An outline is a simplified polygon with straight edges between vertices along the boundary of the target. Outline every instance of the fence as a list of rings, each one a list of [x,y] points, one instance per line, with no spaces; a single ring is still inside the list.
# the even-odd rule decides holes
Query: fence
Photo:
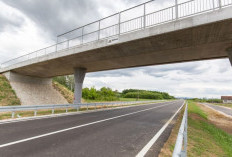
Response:
[[[51,113],[54,114],[55,109],[66,109],[66,112],[68,112],[68,108],[78,109],[77,110],[77,111],[82,107],[86,107],[86,108],[88,111],[90,107],[96,110],[98,108],[96,107],[103,106],[108,107],[114,105],[120,106],[125,105],[137,104],[148,103],[153,103],[159,101],[163,101],[161,100],[155,100],[151,101],[138,101],[122,102],[118,102],[100,103],[88,103],[72,104],[54,105],[45,105],[27,106],[6,106],[0,107],[0,113],[3,112],[11,112],[12,114],[12,118],[16,117],[15,116],[15,112],[18,111],[34,111],[34,116],[37,116],[37,111],[40,110],[51,110]]]
[[[126,33],[139,30],[169,22],[195,15],[210,11],[213,11],[227,6],[232,5],[232,0],[192,0],[182,3],[178,4],[176,0],[175,1],[175,5],[157,11],[153,11],[157,8],[152,4],[156,1],[150,1],[139,5],[121,12],[102,19],[100,20],[75,29],[60,35],[57,38],[57,44],[51,46],[19,57],[3,63],[1,65],[1,69],[9,66],[15,64],[25,61],[52,53],[62,50],[68,49],[75,46],[81,46],[81,45],[96,41],[101,40],[115,36],[119,36]]]
[[[187,155],[187,127],[188,111],[188,104],[186,104],[186,106],[182,121],[179,131],[176,142],[174,150],[172,157],[186,157]]]

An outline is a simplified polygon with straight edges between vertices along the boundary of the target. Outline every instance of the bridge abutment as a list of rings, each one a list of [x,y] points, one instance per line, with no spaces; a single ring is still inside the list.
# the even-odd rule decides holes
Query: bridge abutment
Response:
[[[83,82],[85,77],[86,71],[86,69],[84,68],[75,68],[74,71],[75,86],[74,95],[74,104],[81,103],[82,93]]]
[[[29,76],[23,75],[13,72],[9,71],[11,72],[8,72],[4,73],[5,77],[9,80],[10,84],[15,92],[17,96],[20,100],[22,105],[36,105],[61,104],[66,104],[68,103],[66,99],[57,91],[53,88],[52,83],[52,78],[42,78]]]

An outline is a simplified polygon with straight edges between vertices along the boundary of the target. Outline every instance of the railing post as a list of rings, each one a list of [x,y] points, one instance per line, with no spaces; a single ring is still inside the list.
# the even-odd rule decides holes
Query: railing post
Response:
[[[68,110],[66,107],[66,112],[67,114]]]
[[[219,9],[221,9],[222,6],[221,1],[222,0],[218,0]]]
[[[57,36],[56,48],[56,52],[57,52],[57,48],[58,42],[58,38]]]
[[[81,43],[83,44],[84,32],[84,27],[82,27],[82,42]]]
[[[98,31],[99,29],[98,34],[98,41],[100,38],[100,34],[101,24],[101,20],[99,20],[99,24]]]
[[[68,40],[67,43],[67,47],[69,50],[69,41],[71,40]]]
[[[118,22],[119,28],[118,26],[119,30],[119,34],[120,36],[121,25],[120,27],[121,19],[121,12],[119,12],[119,24]]]
[[[214,1],[216,0],[212,0],[213,10],[215,10],[215,2]]]
[[[175,7],[176,19],[177,20],[179,16],[178,13],[178,0],[175,0]]]
[[[146,4],[144,4],[144,30],[146,27]]]

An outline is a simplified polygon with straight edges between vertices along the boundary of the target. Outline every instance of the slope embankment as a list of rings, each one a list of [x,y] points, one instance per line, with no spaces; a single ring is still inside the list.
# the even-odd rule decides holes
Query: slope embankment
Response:
[[[6,77],[0,74],[0,106],[6,106],[21,105],[20,99],[17,96],[15,92],[12,88],[9,82],[6,78]]]

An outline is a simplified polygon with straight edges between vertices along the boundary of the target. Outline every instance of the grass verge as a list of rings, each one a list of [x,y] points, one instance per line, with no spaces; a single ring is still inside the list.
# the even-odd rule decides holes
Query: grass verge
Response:
[[[226,132],[222,129],[216,126],[210,118],[210,116],[211,118],[213,113],[211,112],[204,112],[207,110],[202,110],[202,107],[197,104],[197,103],[190,101],[189,100],[188,117],[188,156],[193,157],[200,156],[204,157],[208,156],[213,157],[231,157],[232,155],[232,135]],[[177,119],[177,124],[173,129],[171,134],[169,138],[165,144],[159,156],[162,157],[171,156],[172,153],[174,148],[175,142],[179,128],[179,125],[182,119],[182,117]],[[175,141],[172,137],[172,136],[174,136]]]

